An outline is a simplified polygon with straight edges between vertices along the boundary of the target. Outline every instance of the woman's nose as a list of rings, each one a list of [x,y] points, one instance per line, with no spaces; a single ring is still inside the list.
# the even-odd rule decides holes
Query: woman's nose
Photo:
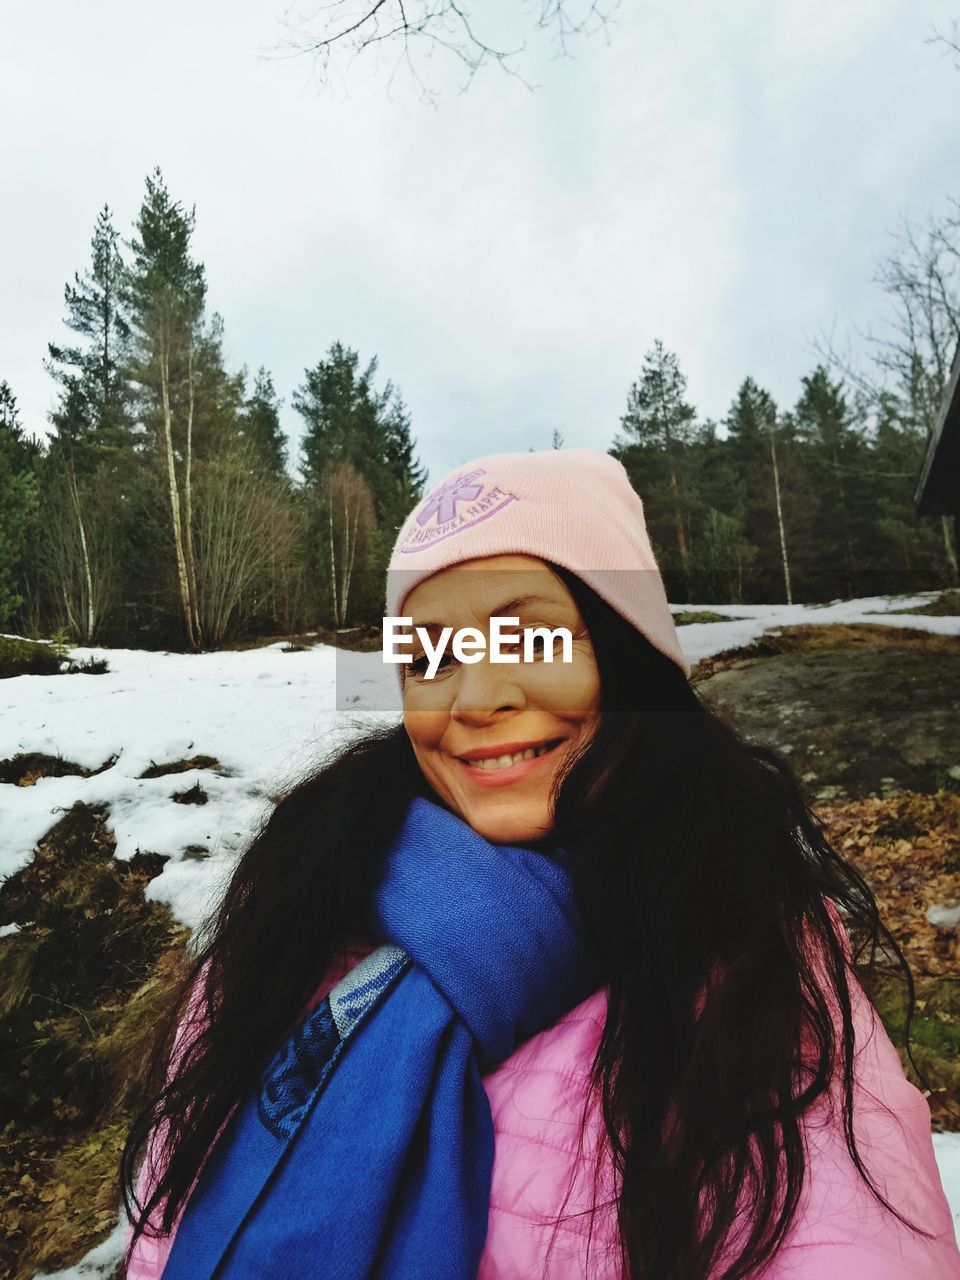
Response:
[[[519,664],[492,662],[486,653],[480,661],[470,664],[462,663],[457,674],[457,690],[451,710],[451,714],[467,718],[488,716],[497,711],[522,708],[527,704],[522,684],[518,677]]]

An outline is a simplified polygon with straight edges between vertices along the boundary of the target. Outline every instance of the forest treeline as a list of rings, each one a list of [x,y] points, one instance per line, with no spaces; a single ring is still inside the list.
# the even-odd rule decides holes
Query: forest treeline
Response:
[[[223,318],[208,307],[205,271],[191,249],[196,213],[171,197],[159,169],[150,174],[130,240],[121,239],[106,205],[96,219],[89,261],[64,288],[65,320],[73,345],[49,344],[45,364],[57,388],[47,437],[28,434],[9,383],[0,381],[0,626],[26,636],[65,633],[74,643],[200,649],[253,637],[380,623],[384,571],[398,527],[426,487],[408,409],[392,381],[377,387],[378,362],[335,340],[291,394],[304,428],[297,459],[291,459],[278,414],[282,403],[267,369],[231,371],[225,366]],[[671,600],[702,603],[805,602],[886,592],[932,589],[957,582],[957,554],[947,520],[917,518],[912,497],[960,328],[958,295],[948,287],[932,298],[928,273],[952,281],[942,256],[953,244],[943,225],[901,242],[882,283],[898,309],[893,335],[874,343],[874,376],[840,368],[831,352],[802,380],[797,402],[782,409],[752,377],[744,378],[722,424],[699,418],[677,356],[656,341],[629,390],[620,423],[598,444],[622,460],[640,496]]]

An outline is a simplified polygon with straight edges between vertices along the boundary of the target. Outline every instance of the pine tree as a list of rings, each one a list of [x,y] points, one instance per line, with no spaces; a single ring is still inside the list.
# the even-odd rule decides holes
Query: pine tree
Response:
[[[789,522],[784,510],[785,495],[781,472],[786,459],[782,447],[778,458],[778,440],[785,432],[772,396],[748,376],[742,382],[725,421],[726,433],[725,451],[734,473],[732,512],[738,521],[749,544],[757,550],[755,557],[761,592],[767,597],[780,586],[787,603],[793,602],[787,527]]]
[[[175,557],[177,592],[188,643],[194,650],[203,646],[198,597],[192,521],[192,473],[199,370],[204,357],[202,324],[206,291],[204,267],[191,257],[191,239],[195,226],[195,208],[188,212],[170,197],[158,168],[146,180],[146,192],[136,224],[136,235],[129,246],[133,255],[126,293],[130,306],[134,348],[129,373],[139,392],[140,419],[154,441],[156,454],[163,476]]]
[[[415,456],[415,446],[411,429],[411,418],[401,395],[389,382],[380,397],[380,408],[385,440],[384,452],[385,464],[383,505],[384,509],[384,530],[391,544],[410,510],[422,496],[427,474],[426,469]]]
[[[64,414],[63,431],[69,430],[75,465],[83,469],[92,464],[92,451],[128,451],[131,443],[131,413],[124,371],[129,356],[130,330],[123,293],[125,270],[108,205],[98,215],[91,243],[91,264],[82,276],[75,272],[73,284],[65,284],[66,326],[86,340],[83,345],[68,347],[49,343],[47,368],[65,389],[60,411]]]
[[[223,317],[217,312],[213,312],[208,323],[199,325],[195,334],[192,367],[192,452],[194,460],[210,460],[229,452],[241,441],[241,421],[244,410],[244,373],[230,374],[225,367],[223,350],[224,332]]]
[[[21,422],[15,396],[6,380],[0,382],[0,622],[5,622],[23,602],[23,596],[19,588],[22,584],[23,557],[37,507],[38,484],[35,465],[42,451],[36,441],[28,440]]]
[[[50,537],[40,550],[38,567],[59,613],[62,605],[70,631],[83,643],[92,643],[110,602],[118,594],[113,579],[119,556],[104,549],[115,533],[135,462],[131,398],[125,375],[130,353],[130,331],[124,294],[125,271],[108,205],[99,212],[92,239],[90,266],[65,286],[65,325],[83,340],[73,347],[49,343],[46,368],[61,386],[59,400],[49,419],[56,430],[42,474],[42,506]]]
[[[822,364],[802,380],[803,391],[794,411],[797,438],[804,447],[806,467],[816,494],[821,565],[827,591],[839,590],[849,599],[857,594],[858,542],[867,540],[873,513],[869,489],[865,481],[865,443],[862,433],[857,430],[841,382],[833,382]],[[839,548],[839,565],[835,561]]]
[[[361,372],[358,353],[336,341],[314,368],[305,370],[305,382],[293,392],[293,406],[307,424],[301,447],[300,471],[312,501],[314,528],[312,539],[319,581],[329,579],[329,547],[322,531],[329,528],[330,467],[348,463],[367,484],[373,499],[376,530],[370,540],[365,589],[353,591],[358,610],[379,600],[390,548],[407,513],[422,493],[426,473],[415,457],[409,415],[399,392],[389,380],[381,392],[376,392],[374,381],[378,365],[375,355]],[[333,617],[334,602],[328,602]]]
[[[894,592],[916,590],[922,581],[935,585],[944,578],[942,527],[939,523],[917,517],[913,495],[927,446],[926,428],[896,394],[881,392],[877,397],[875,407],[876,429],[866,462],[874,510],[869,566],[876,575],[875,591]]]
[[[690,459],[690,447],[698,436],[695,427],[696,409],[685,400],[687,380],[680,369],[677,356],[665,349],[661,340],[657,339],[652,350],[646,354],[640,378],[633,383],[628,394],[626,411],[621,420],[623,435],[616,438],[610,452],[622,462],[644,503],[648,528],[655,543],[661,540],[665,547],[672,544],[684,568],[689,554],[689,512],[692,496],[687,470]]]
[[[248,442],[269,473],[279,479],[286,478],[287,442],[280,425],[279,412],[283,402],[277,397],[271,374],[262,366],[257,372],[252,393],[244,402],[238,425],[239,434],[244,441]]]

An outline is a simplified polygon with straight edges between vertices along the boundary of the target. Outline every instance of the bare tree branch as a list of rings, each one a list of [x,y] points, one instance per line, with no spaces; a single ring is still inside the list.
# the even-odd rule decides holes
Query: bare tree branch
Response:
[[[841,371],[867,403],[876,408],[884,397],[895,397],[907,419],[926,434],[932,430],[956,350],[960,341],[960,205],[953,201],[948,212],[918,225],[903,217],[891,250],[880,263],[875,279],[889,299],[890,307],[885,329],[856,331],[870,357],[867,369],[849,353],[838,352],[832,337],[821,337],[815,347],[831,366]]]
[[[439,94],[423,79],[414,54],[421,49],[428,58],[439,48],[460,62],[468,73],[460,91],[464,93],[481,67],[493,63],[531,89],[536,88],[510,62],[528,51],[526,38],[517,48],[506,48],[484,37],[463,0],[360,0],[329,0],[301,18],[292,17],[292,5],[280,19],[288,37],[273,53],[311,57],[321,88],[328,84],[338,49],[351,56],[350,62],[369,49],[399,48],[399,55],[388,82],[391,86],[399,66],[405,63],[425,100],[434,105]],[[558,57],[570,57],[568,46],[573,38],[607,31],[620,0],[527,0],[523,6],[530,14],[534,31],[554,36]]]
[[[934,28],[934,35],[928,39],[926,43],[940,44],[957,56],[956,66],[960,70],[960,22],[954,19],[950,34],[946,35]]]

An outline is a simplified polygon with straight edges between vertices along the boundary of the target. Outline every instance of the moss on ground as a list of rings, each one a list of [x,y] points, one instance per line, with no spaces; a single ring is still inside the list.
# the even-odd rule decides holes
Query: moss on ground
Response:
[[[0,1131],[0,1274],[13,1280],[29,1280],[38,1269],[53,1271],[76,1261],[114,1228],[119,1207],[118,1158],[154,1043],[156,1026],[181,960],[188,931],[174,922],[166,905],[144,900],[144,889],[167,859],[145,852],[126,862],[114,858],[115,843],[102,808],[76,803],[41,841],[30,864],[0,885],[0,923],[16,922],[20,929],[0,939],[0,1112],[6,1119]]]
[[[926,1095],[935,1128],[953,1131],[960,1129],[960,977],[915,974],[916,1004],[910,1027],[910,1045],[913,1063],[906,1052],[905,1025],[908,1005],[906,983],[894,974],[881,972],[871,992],[871,997],[887,1033],[898,1050],[907,1076]]]
[[[724,622],[739,620],[731,615],[722,614],[709,610],[682,610],[673,613],[673,622],[678,626],[707,623]]]
[[[0,636],[0,679],[26,675],[51,675],[81,673],[90,674],[104,674],[110,669],[105,658],[72,659],[68,654],[68,639],[59,633],[52,641],[48,642],[17,637]]]
[[[66,659],[65,651],[59,646],[15,637],[0,636],[0,678],[9,678],[25,674],[40,675],[48,675],[59,674]]]
[[[190,758],[160,763],[152,762],[150,766],[139,775],[139,779],[150,779],[195,770],[211,770],[219,772],[223,776],[227,772],[222,769],[219,762],[216,758],[204,755],[197,755]]]
[[[889,611],[898,614],[910,614],[932,616],[960,616],[960,589],[948,589],[943,591],[934,599],[922,605]]]

